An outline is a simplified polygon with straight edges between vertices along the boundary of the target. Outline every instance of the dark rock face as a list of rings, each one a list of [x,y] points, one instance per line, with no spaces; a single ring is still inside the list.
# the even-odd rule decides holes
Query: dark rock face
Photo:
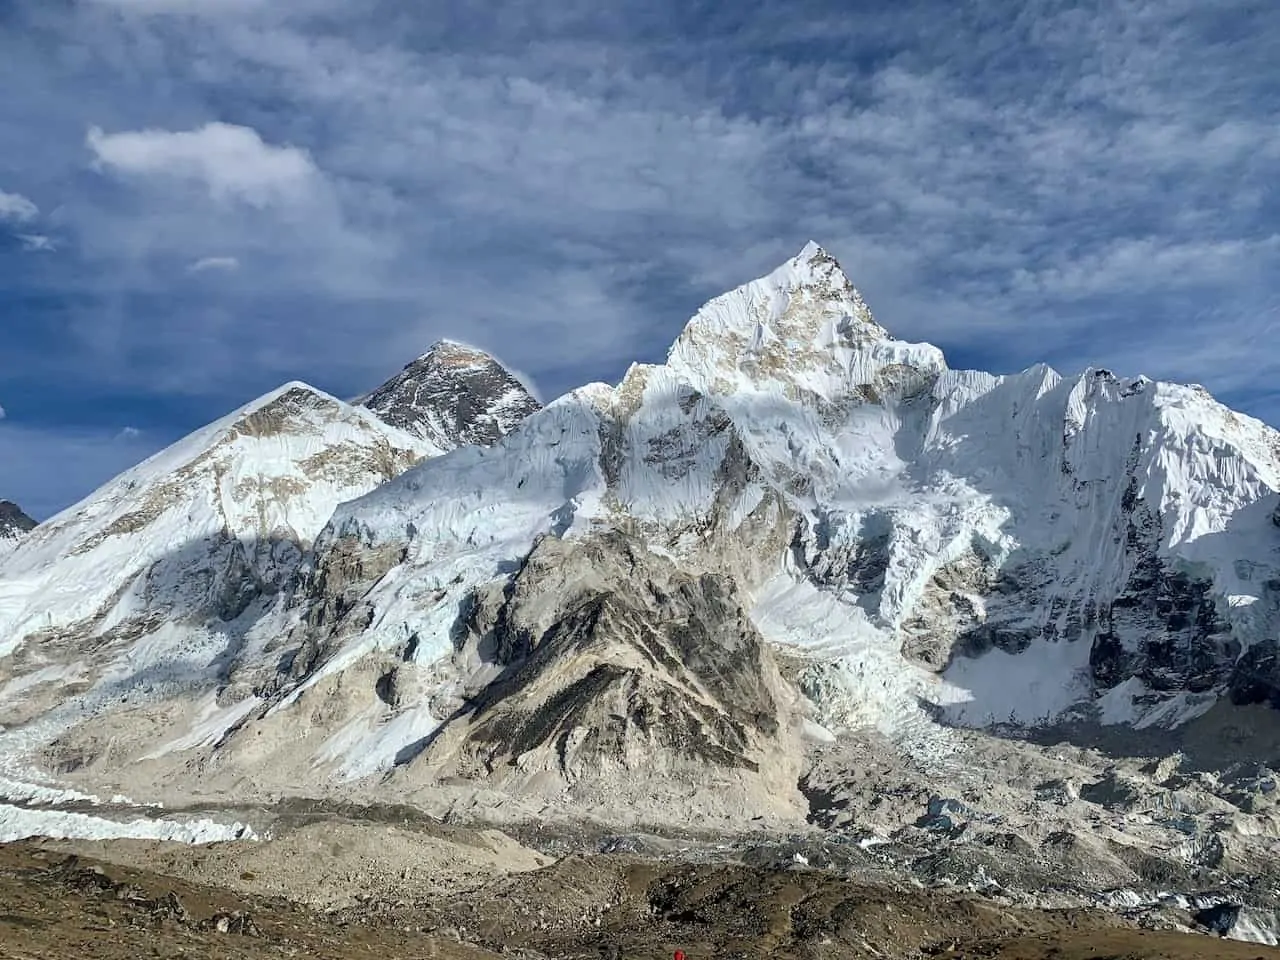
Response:
[[[23,512],[16,503],[6,500],[0,500],[0,538],[18,539],[36,526],[36,521]]]
[[[1128,579],[1108,609],[1100,610],[1098,631],[1090,653],[1090,669],[1098,685],[1107,689],[1135,675],[1153,690],[1204,692],[1222,683],[1238,649],[1227,624],[1219,617],[1212,595],[1212,582],[1170,568],[1157,554],[1156,546],[1161,536],[1159,520],[1142,504],[1132,504],[1125,534],[1125,547],[1133,559]]]
[[[902,625],[903,655],[934,669],[942,669],[955,657],[978,658],[995,649],[1018,656],[1036,640],[1089,644],[1089,672],[1096,688],[1102,692],[1137,677],[1154,697],[1175,693],[1202,693],[1221,688],[1234,673],[1231,696],[1239,702],[1273,702],[1280,706],[1280,673],[1265,648],[1256,649],[1249,660],[1235,666],[1241,648],[1215,602],[1213,579],[1161,555],[1166,535],[1161,518],[1142,498],[1137,466],[1142,438],[1137,438],[1118,497],[1097,494],[1115,490],[1114,479],[1074,481],[1081,502],[1110,500],[1106,525],[1099,532],[1124,559],[1124,576],[1118,584],[1096,584],[1077,570],[1060,568],[1055,554],[1037,555],[1018,550],[996,563],[976,541],[969,552],[938,571],[926,586],[921,604]],[[981,596],[983,614],[979,617],[968,597]],[[877,590],[875,581],[856,581],[858,590]]]
[[[841,536],[837,528],[847,522],[842,514],[820,514],[814,522],[803,516],[798,519],[790,547],[795,564],[815,586],[844,593],[853,598],[868,611],[874,611],[878,605],[890,559],[891,521],[886,515],[873,513],[859,521],[855,537]]]
[[[259,543],[248,544],[224,531],[224,537],[210,546],[208,559],[192,569],[193,583],[198,584],[211,612],[223,622],[233,621],[246,611],[253,602],[261,597],[276,594],[288,583],[301,562],[303,554],[301,543],[283,534]]]
[[[371,584],[406,558],[404,545],[395,543],[373,547],[355,537],[338,537],[318,558],[314,565],[300,566],[287,602],[305,607],[305,615],[292,631],[280,640],[281,657],[274,671],[233,672],[230,683],[260,696],[270,698],[288,691],[326,663],[346,636],[366,628],[373,615],[373,608],[362,599]],[[386,702],[394,698],[394,676],[380,680],[378,696]]]
[[[986,574],[984,601],[987,619],[962,628],[956,641],[952,655],[978,657],[995,648],[1012,655],[1023,653],[1036,638],[1053,638],[1057,617],[1062,611],[1063,598],[1049,596],[1054,574],[1051,564],[1044,557],[1021,559],[1003,568],[992,570],[989,558],[981,557]],[[959,607],[962,602],[958,597],[952,604]]]
[[[1242,904],[1225,902],[1200,910],[1193,914],[1193,920],[1201,926],[1222,937],[1229,935],[1237,922],[1243,909]]]
[[[443,340],[371,393],[357,401],[388,424],[434,442],[445,450],[464,445],[491,445],[540,407],[521,382],[487,353]]]
[[[468,777],[485,776],[535,757],[570,782],[591,777],[603,768],[661,770],[707,767],[758,771],[763,759],[761,747],[780,735],[779,707],[768,680],[774,668],[763,641],[744,612],[731,581],[712,574],[686,574],[623,535],[612,533],[585,542],[567,543],[551,537],[541,540],[513,578],[471,603],[457,640],[461,648],[479,651],[485,660],[505,668],[496,680],[475,694],[451,724],[466,725],[461,751],[451,745],[452,758],[432,757]]]
[[[1101,779],[1093,783],[1082,785],[1079,791],[1079,798],[1111,809],[1124,810],[1141,800],[1141,796],[1135,784],[1118,775],[1115,771],[1108,771]]]
[[[989,569],[983,557],[980,572],[967,574],[968,588],[982,595],[987,617],[975,623],[953,591],[946,608],[958,631],[950,652],[955,656],[978,657],[993,649],[1019,655],[1036,639],[1064,642],[1090,642],[1089,663],[1091,677],[1098,689],[1107,690],[1135,677],[1154,693],[1207,692],[1225,683],[1240,649],[1215,604],[1212,581],[1175,566],[1160,555],[1161,520],[1138,495],[1139,484],[1131,473],[1108,533],[1125,554],[1126,575],[1110,602],[1099,594],[1061,589],[1053,556],[1015,556],[998,569]],[[931,646],[927,623],[906,624],[924,639],[909,635],[903,651],[933,666],[944,661],[945,647]],[[955,588],[943,570],[931,585],[940,596]]]
[[[1251,646],[1239,659],[1232,670],[1228,683],[1228,691],[1232,702],[1237,705],[1266,703],[1280,710],[1280,648],[1274,640],[1267,640]]]

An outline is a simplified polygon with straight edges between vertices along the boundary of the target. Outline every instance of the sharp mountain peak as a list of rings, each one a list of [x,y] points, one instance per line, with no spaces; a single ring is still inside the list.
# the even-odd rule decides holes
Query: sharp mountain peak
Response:
[[[437,444],[442,451],[464,445],[493,443],[542,406],[520,379],[489,352],[453,339],[441,339],[389,380],[356,401],[390,425]]]

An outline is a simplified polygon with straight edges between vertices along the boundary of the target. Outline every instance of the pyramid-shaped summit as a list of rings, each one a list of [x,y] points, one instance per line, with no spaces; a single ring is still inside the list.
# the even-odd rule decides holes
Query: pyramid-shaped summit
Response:
[[[0,500],[0,537],[12,531],[22,534],[36,526],[36,521],[30,517],[14,502],[7,500]]]
[[[765,388],[789,395],[812,394],[830,400],[861,393],[887,367],[918,371],[925,380],[946,368],[941,352],[931,345],[898,342],[876,319],[835,258],[812,240],[795,256],[765,276],[711,300],[694,315],[670,349],[666,366],[705,392],[723,394]]]
[[[528,388],[493,356],[484,351],[456,341],[440,340],[395,376],[357,401],[389,424],[437,445],[443,451],[459,446],[494,443],[541,406]]]
[[[36,521],[26,514],[17,504],[7,500],[0,500],[0,555],[7,553],[36,526]]]

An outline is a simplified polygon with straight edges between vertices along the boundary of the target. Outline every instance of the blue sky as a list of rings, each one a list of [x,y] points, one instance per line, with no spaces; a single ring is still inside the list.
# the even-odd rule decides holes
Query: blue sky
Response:
[[[0,297],[0,492],[43,518],[163,445],[291,377],[344,396],[372,387],[443,335],[489,347],[551,396],[591,379],[617,380],[630,360],[657,360],[701,301],[770,269],[814,238],[839,258],[879,319],[899,337],[937,342],[953,364],[1009,372],[1045,359],[1067,373],[1090,364],[1202,384],[1241,410],[1280,423],[1276,321],[1280,303],[1280,69],[1280,11],[1271,0],[1100,0],[1088,3],[986,0],[670,2],[296,0],[4,0],[0,11]]]

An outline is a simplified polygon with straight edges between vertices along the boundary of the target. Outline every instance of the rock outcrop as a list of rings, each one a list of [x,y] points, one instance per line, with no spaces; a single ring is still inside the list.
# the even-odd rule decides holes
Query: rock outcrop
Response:
[[[634,539],[612,531],[576,543],[544,536],[513,575],[477,589],[469,598],[455,638],[462,675],[472,678],[453,714],[401,774],[413,779],[429,768],[434,776],[475,781],[516,793],[569,794],[586,806],[652,804],[661,796],[695,814],[699,808],[752,816],[762,810],[794,813],[803,803],[795,788],[801,754],[794,744],[792,698],[764,641],[752,625],[732,580],[715,574],[689,574]]]
[[[17,504],[7,500],[0,500],[0,557],[11,551],[28,532],[36,526],[36,521],[27,515]]]
[[[400,373],[357,401],[391,425],[436,444],[442,451],[470,444],[490,445],[541,407],[523,383],[490,354],[446,339],[435,344],[427,353],[408,364]]]

